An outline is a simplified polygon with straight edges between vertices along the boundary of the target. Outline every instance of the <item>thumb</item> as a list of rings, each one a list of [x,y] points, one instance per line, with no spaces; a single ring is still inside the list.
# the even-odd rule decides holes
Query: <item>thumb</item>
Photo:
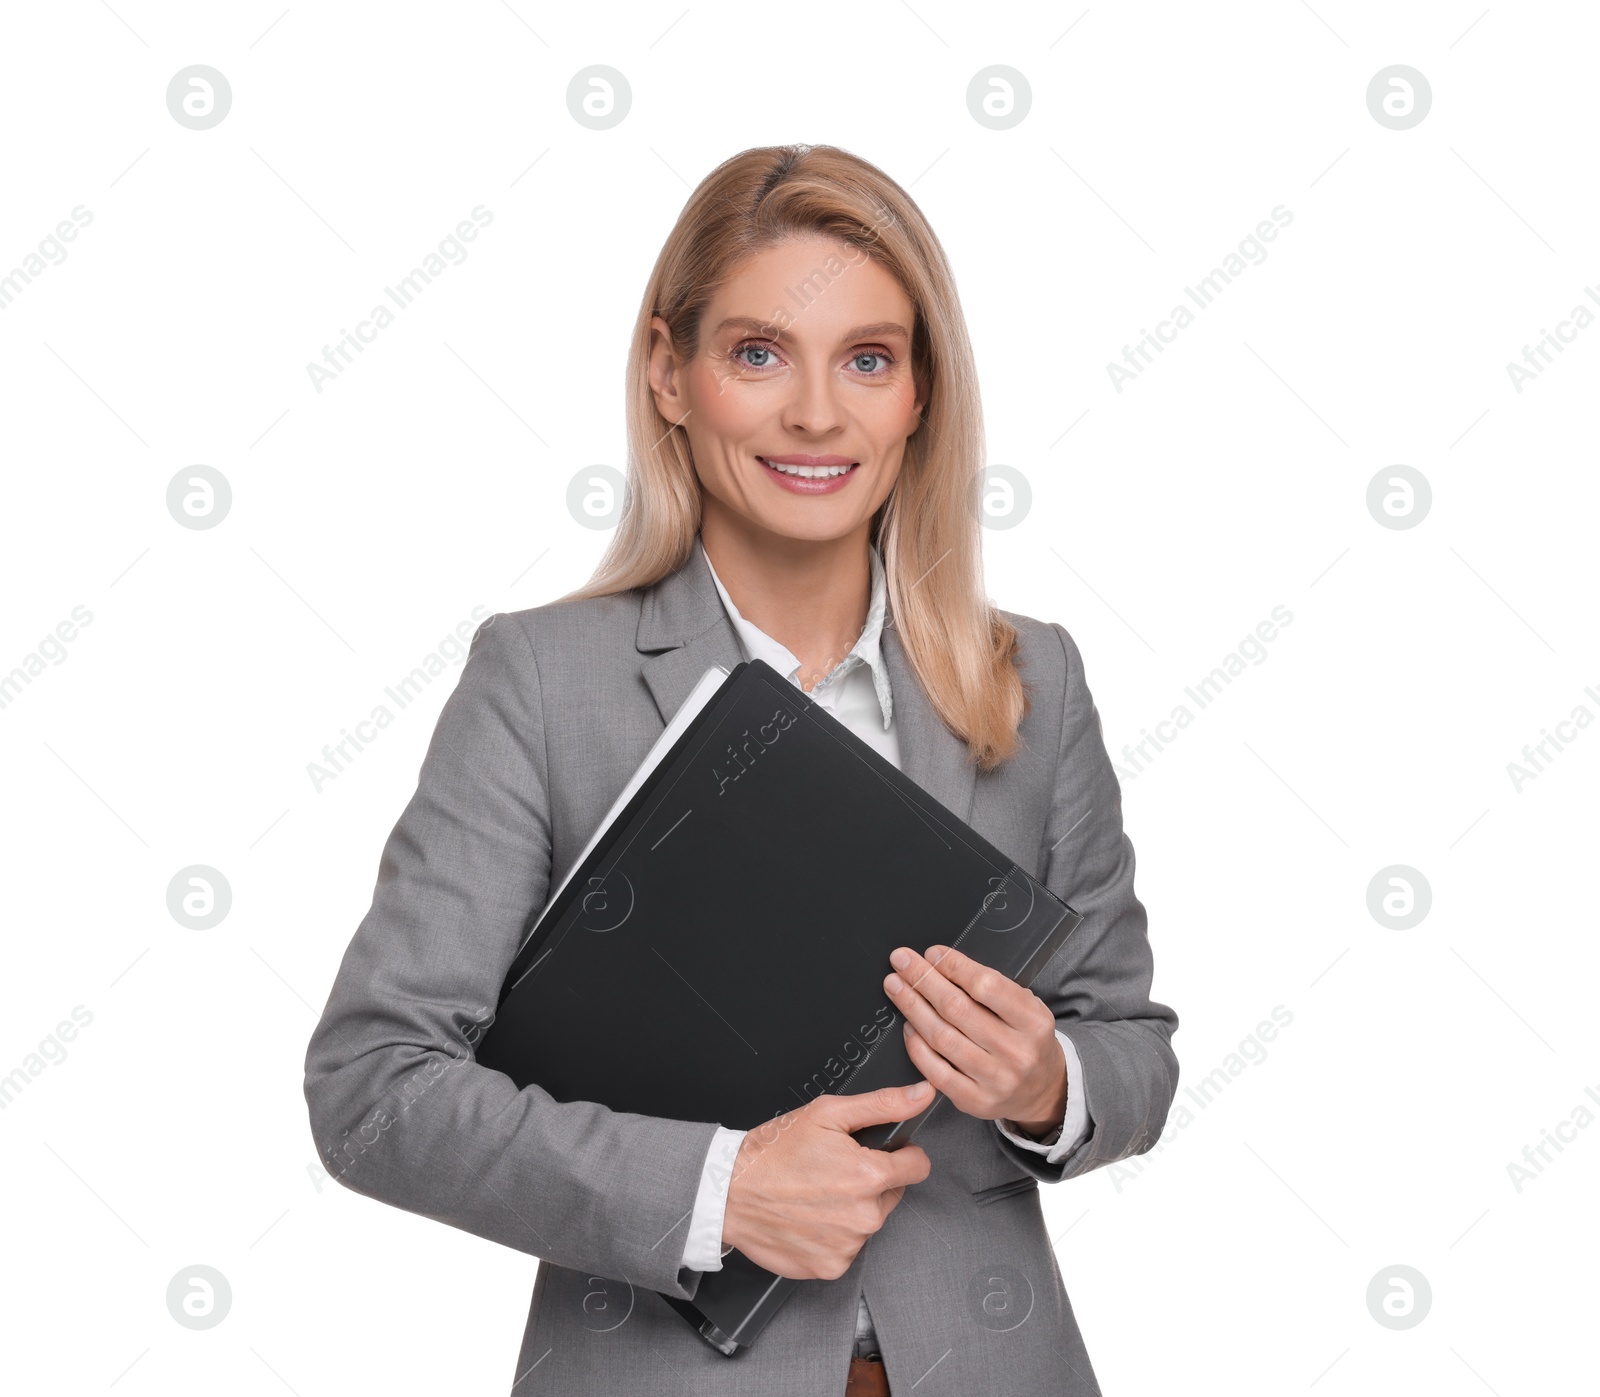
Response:
[[[818,1097],[813,1103],[813,1109],[821,1108],[826,1124],[850,1134],[871,1125],[906,1120],[926,1108],[934,1097],[933,1087],[924,1080],[908,1086],[879,1088],[859,1095]]]

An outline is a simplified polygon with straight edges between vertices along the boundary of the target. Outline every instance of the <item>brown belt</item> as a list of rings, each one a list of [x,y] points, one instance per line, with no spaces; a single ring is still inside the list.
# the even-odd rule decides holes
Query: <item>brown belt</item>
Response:
[[[845,1397],[891,1397],[885,1366],[881,1358],[870,1358],[851,1357]]]

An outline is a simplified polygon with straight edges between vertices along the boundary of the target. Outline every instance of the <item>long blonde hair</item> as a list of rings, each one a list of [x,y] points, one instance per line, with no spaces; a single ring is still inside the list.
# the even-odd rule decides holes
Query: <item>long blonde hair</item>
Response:
[[[675,353],[690,360],[698,350],[701,316],[718,287],[748,255],[798,234],[824,233],[870,256],[894,276],[915,307],[913,375],[928,397],[919,427],[908,439],[897,483],[873,518],[870,538],[884,560],[890,616],[911,665],[940,720],[965,742],[979,769],[987,771],[1017,753],[1017,729],[1030,703],[1016,663],[1018,632],[988,600],[983,587],[979,502],[985,448],[976,370],[952,273],[937,238],[910,196],[884,172],[859,157],[829,145],[788,145],[745,150],[716,167],[694,190],[660,251],[640,305],[627,366],[628,469],[621,520],[590,582],[559,600],[575,600],[651,586],[686,562],[701,524],[701,493],[686,432],[659,414],[647,377],[653,314],[667,321]]]

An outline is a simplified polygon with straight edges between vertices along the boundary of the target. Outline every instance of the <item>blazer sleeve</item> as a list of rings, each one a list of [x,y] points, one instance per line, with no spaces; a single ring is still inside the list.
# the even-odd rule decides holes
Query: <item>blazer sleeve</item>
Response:
[[[351,1190],[561,1265],[691,1299],[700,1275],[679,1265],[704,1161],[718,1126],[614,1112],[597,1103],[559,1102],[534,1083],[519,1090],[508,1076],[475,1063],[472,1049],[492,1018],[504,976],[526,930],[551,890],[551,810],[539,672],[531,639],[520,617],[499,612],[479,627],[455,690],[443,706],[411,798],[383,847],[373,899],[345,953],[306,1054],[304,1086],[312,1131],[325,1168]]]
[[[1123,826],[1120,787],[1105,746],[1100,723],[1077,646],[1064,627],[1053,623],[1066,665],[1055,787],[1040,850],[1040,880],[1084,917],[1032,986],[1053,1011],[1059,1031],[1072,1041],[1082,1065],[1081,1079],[1069,1087],[1083,1093],[1090,1124],[1079,1145],[1054,1164],[1000,1136],[1003,1149],[1029,1174],[1044,1182],[1056,1182],[1149,1150],[1159,1138],[1176,1091],[1179,1069],[1170,1041],[1179,1021],[1171,1008],[1150,998],[1154,970],[1145,910],[1134,891],[1135,855]]]

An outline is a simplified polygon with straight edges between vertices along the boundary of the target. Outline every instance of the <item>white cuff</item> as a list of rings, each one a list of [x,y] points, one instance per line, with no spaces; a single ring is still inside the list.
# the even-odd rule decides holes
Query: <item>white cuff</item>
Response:
[[[1078,1054],[1070,1038],[1057,1029],[1056,1036],[1065,1057],[1068,1083],[1067,1102],[1059,1137],[1055,1142],[1043,1142],[1026,1138],[1009,1129],[1007,1123],[998,1120],[994,1123],[1005,1137],[1021,1148],[1045,1155],[1045,1163],[1054,1164],[1067,1156],[1080,1142],[1090,1125],[1082,1083],[1082,1069]]]
[[[708,1150],[691,1216],[686,1244],[680,1265],[697,1271],[719,1271],[722,1267],[722,1241],[726,1204],[733,1164],[747,1132],[719,1126]]]

